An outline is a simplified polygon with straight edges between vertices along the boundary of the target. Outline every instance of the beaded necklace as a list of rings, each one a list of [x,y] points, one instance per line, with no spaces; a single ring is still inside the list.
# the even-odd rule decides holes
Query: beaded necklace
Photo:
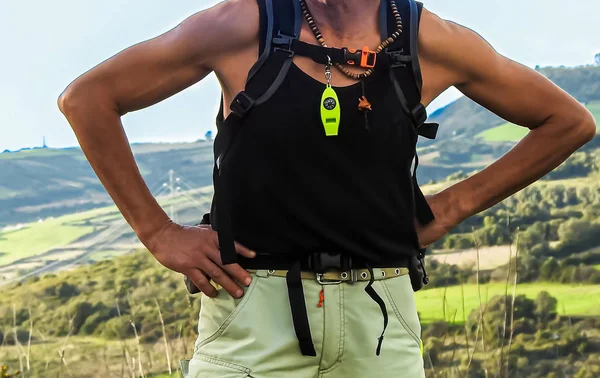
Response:
[[[396,31],[389,37],[385,40],[381,42],[374,52],[378,54],[381,52],[391,44],[399,37],[400,37],[403,31],[403,25],[401,16],[394,0],[390,0],[390,5],[396,24]],[[306,0],[299,0],[303,15],[318,42],[324,47],[328,47],[318,27],[314,21],[314,19],[307,5]],[[361,80],[370,76],[374,72],[372,67],[361,73],[353,73],[339,63],[334,63],[334,66],[346,76],[355,80]]]

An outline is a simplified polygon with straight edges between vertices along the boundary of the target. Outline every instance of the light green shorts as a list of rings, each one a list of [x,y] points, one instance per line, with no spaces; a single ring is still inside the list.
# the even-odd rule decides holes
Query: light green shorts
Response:
[[[302,356],[294,329],[285,277],[270,276],[266,271],[258,271],[242,299],[234,299],[221,288],[215,299],[202,296],[199,326],[199,335],[191,361],[182,361],[182,372],[184,377],[195,378],[373,378],[396,377],[418,378],[425,377],[421,353],[420,326],[409,276],[405,275],[375,281],[373,287],[385,302],[389,318],[380,356],[376,356],[377,342],[383,328],[383,316],[379,306],[364,290],[367,282],[346,283],[322,286],[315,280],[302,280],[311,332],[317,357]],[[324,300],[319,308],[320,293],[323,288]]]

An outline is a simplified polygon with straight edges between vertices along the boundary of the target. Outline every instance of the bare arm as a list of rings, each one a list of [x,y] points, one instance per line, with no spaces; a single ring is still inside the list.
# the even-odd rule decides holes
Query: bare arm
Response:
[[[192,16],[174,29],[158,37],[131,47],[102,63],[80,77],[67,87],[58,100],[59,107],[70,123],[89,162],[117,206],[141,240],[160,261],[167,266],[195,278],[195,282],[203,279],[183,261],[174,261],[172,250],[163,247],[169,236],[165,231],[174,226],[150,192],[142,178],[136,164],[121,123],[121,115],[150,106],[196,83],[218,67],[222,60],[236,50],[252,44],[258,33],[258,20],[247,16],[248,12],[256,12],[249,1],[241,0],[231,0]],[[218,269],[212,265],[208,269],[220,276]],[[216,244],[216,235],[205,236]],[[225,286],[233,288],[228,282]]]
[[[513,123],[527,127],[532,131],[508,153],[486,169],[440,193],[434,212],[440,214],[439,226],[448,229],[465,219],[496,204],[540,178],[555,168],[580,147],[593,138],[596,132],[595,121],[585,107],[542,75],[499,54],[481,37],[469,29],[441,19],[430,12],[424,11],[420,36],[420,52],[426,68],[440,77],[444,77],[448,86],[453,85],[470,98],[490,110]],[[432,238],[425,237],[421,244],[429,244]]]

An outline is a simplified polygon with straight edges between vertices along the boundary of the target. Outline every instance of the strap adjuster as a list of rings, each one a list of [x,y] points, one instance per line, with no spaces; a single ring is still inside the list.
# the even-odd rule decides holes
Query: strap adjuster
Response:
[[[369,50],[368,46],[364,46],[362,50],[351,49],[344,47],[342,48],[343,54],[343,61],[350,65],[357,65],[363,68],[374,68],[376,62],[377,56],[377,52]]]
[[[411,62],[412,60],[412,56],[408,55],[404,55],[401,51],[385,51],[389,58],[390,66],[392,68],[406,67],[407,63]]]
[[[249,96],[245,91],[240,91],[234,98],[230,106],[230,110],[235,114],[242,117],[253,107],[255,102],[254,99]]]
[[[411,110],[411,114],[417,128],[418,128],[426,122],[427,118],[427,112],[425,106],[421,103],[419,103],[415,108]]]
[[[376,51],[369,50],[368,46],[364,46],[361,52],[361,57],[360,66],[363,68],[374,68],[375,66],[377,55]]]
[[[283,35],[280,30],[275,38],[274,36],[271,43],[276,46],[283,46],[281,47],[275,47],[274,52],[280,51],[288,54],[288,58],[292,58],[295,54],[292,47],[293,42],[298,38],[294,36]]]

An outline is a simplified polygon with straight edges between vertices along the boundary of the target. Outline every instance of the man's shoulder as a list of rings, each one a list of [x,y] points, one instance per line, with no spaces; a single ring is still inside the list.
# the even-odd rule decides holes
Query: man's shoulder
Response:
[[[250,46],[255,45],[258,40],[259,28],[259,9],[256,0],[226,0],[210,8],[200,11],[186,19],[178,28],[178,32],[174,33],[178,43],[189,56],[200,58],[211,70],[220,65],[220,61],[230,56],[235,56],[237,51],[242,52]]]
[[[213,16],[213,26],[223,32],[222,39],[224,41],[228,38],[234,38],[238,39],[249,38],[253,38],[258,34],[259,26],[259,8],[256,0],[225,0],[209,10]]]
[[[469,28],[452,21],[444,19],[432,12],[424,8],[421,18],[418,38],[419,42],[419,55],[421,62],[437,66],[442,67],[450,73],[456,74],[460,71],[468,70],[475,63],[477,63],[477,57],[482,54],[489,54],[493,50],[490,45],[484,42],[483,38],[474,31]]]

